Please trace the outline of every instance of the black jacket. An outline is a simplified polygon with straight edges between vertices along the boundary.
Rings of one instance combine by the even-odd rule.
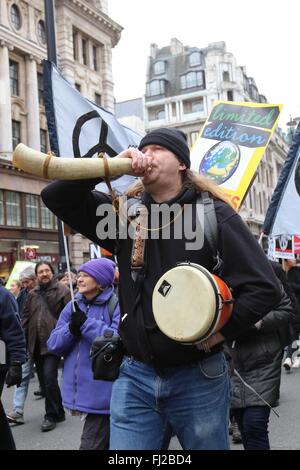
[[[22,320],[25,303],[29,292],[26,288],[22,288],[16,300],[17,300],[17,302],[19,310],[19,315],[21,319]]]
[[[288,328],[288,324],[292,321],[293,315],[293,310],[289,298],[283,293],[282,298],[278,306],[264,317],[262,321],[262,326],[259,330],[253,326],[241,337],[235,341],[230,343],[227,350],[231,358],[232,408],[245,408],[251,406],[265,406],[265,404],[255,393],[248,388],[234,372],[235,368],[244,381],[249,385],[268,402],[271,406],[275,404],[279,396],[283,350],[282,339],[284,335],[284,330]]]
[[[287,277],[290,284],[297,298],[299,305],[300,303],[300,268],[299,266],[295,266],[295,267],[290,268],[288,272],[287,273]]]
[[[280,281],[288,297],[290,298],[294,313],[294,315],[289,332],[290,336],[290,341],[286,344],[292,343],[292,341],[298,338],[300,331],[300,304],[293,288],[293,283],[290,282],[286,273],[278,262],[270,261],[273,269],[276,275]],[[299,281],[299,287],[300,285],[300,279]],[[299,298],[300,301],[300,295]]]
[[[260,319],[276,305],[280,298],[277,281],[259,245],[237,213],[228,205],[220,201],[215,201],[215,207],[218,224],[218,246],[223,262],[222,277],[233,290],[235,301],[233,315],[221,331],[225,337],[233,338]],[[151,239],[147,241],[147,274],[144,283],[142,298],[142,307],[150,343],[155,356],[161,365],[168,366],[177,365],[197,361],[204,353],[199,351],[193,346],[182,345],[168,338],[156,328],[152,310],[152,293],[157,280],[168,270],[174,267],[178,262],[189,261],[202,265],[211,271],[213,265],[212,253],[206,240],[202,249],[186,251],[185,246],[186,240],[182,238],[169,240]],[[110,196],[92,190],[99,180],[87,181],[60,181],[49,184],[42,192],[42,198],[47,207],[71,227],[113,253],[116,248],[116,241],[112,239],[99,240],[96,234],[96,227],[102,217],[96,215],[97,207],[111,201]],[[132,243],[130,239],[120,240],[117,256],[120,273],[119,291],[121,314],[128,314],[120,326],[120,333],[127,352],[140,359],[143,358],[142,346],[139,342],[140,334],[137,328],[136,318],[131,313],[135,299],[135,287],[131,276],[130,267]],[[166,203],[192,204],[195,212],[197,193],[193,188],[183,188],[179,195]],[[148,207],[156,204],[146,192],[142,197],[142,202]],[[217,351],[221,348],[217,346],[212,351]]]
[[[18,314],[18,307],[14,298],[10,292],[2,286],[0,286],[0,339],[5,343],[7,352],[5,363],[8,365],[14,361],[18,361],[24,364],[26,360],[25,339]]]
[[[71,298],[70,291],[68,287],[54,279],[52,279],[49,283],[43,286],[39,284],[30,291],[27,297],[24,309],[22,321],[22,325],[24,329],[27,341],[28,352],[33,356],[35,348],[37,342],[39,342],[40,352],[42,355],[47,353],[47,341],[56,324],[62,310]]]

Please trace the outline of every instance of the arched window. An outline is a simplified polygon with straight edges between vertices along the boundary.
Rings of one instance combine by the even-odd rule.
[[[12,4],[10,11],[10,16],[11,22],[15,29],[18,30],[20,29],[22,24],[20,11],[17,5],[16,4]]]
[[[163,109],[159,110],[156,114],[156,119],[158,120],[165,119],[165,111],[166,110]]]
[[[38,38],[41,44],[46,44],[46,35],[45,24],[43,20],[39,20],[38,22],[37,29],[38,34]]]
[[[228,71],[223,71],[223,81],[230,81],[230,76]]]

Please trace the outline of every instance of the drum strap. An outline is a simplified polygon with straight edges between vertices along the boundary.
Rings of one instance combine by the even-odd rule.
[[[148,212],[146,207],[142,204],[136,204],[135,206],[131,206],[130,210],[134,209],[135,211],[134,217],[129,213],[134,220],[134,233],[132,246],[131,259],[131,273],[132,279],[136,282],[139,276],[144,274],[145,268],[145,260],[146,234],[144,227],[146,227],[148,219]]]
[[[214,202],[212,198],[208,192],[202,192],[199,196],[197,200],[197,205],[201,203],[204,207],[204,235],[212,251],[214,263],[214,266],[211,273],[218,273],[221,271],[222,263],[218,249],[218,231],[217,220],[215,211]]]

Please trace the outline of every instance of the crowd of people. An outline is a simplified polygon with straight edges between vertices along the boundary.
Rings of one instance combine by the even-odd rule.
[[[52,182],[42,192],[43,201],[57,216],[71,227],[116,255],[115,261],[105,258],[89,261],[68,272],[56,274],[51,263],[42,261],[22,272],[19,279],[11,281],[10,291],[0,286],[0,336],[7,346],[9,354],[0,368],[2,388],[6,379],[7,386],[16,385],[11,410],[0,409],[0,434],[7,436],[3,448],[15,448],[9,425],[26,424],[25,406],[30,378],[36,372],[40,388],[34,393],[45,401],[45,413],[41,425],[41,432],[50,432],[70,413],[84,419],[80,450],[159,450],[167,448],[171,435],[176,435],[184,450],[229,449],[230,419],[238,429],[243,447],[248,450],[270,450],[268,431],[270,410],[279,404],[281,370],[290,371],[300,365],[297,351],[300,328],[300,269],[295,259],[281,264],[268,261],[261,248],[237,213],[232,209],[217,186],[190,170],[190,154],[184,134],[176,129],[159,129],[146,134],[138,148],[129,148],[118,156],[132,159],[132,171],[140,180],[126,194],[145,206],[148,211],[149,232],[161,233],[162,227],[151,226],[151,212],[159,206],[191,207],[191,225],[197,227],[197,209],[200,194],[205,194],[211,205],[216,225],[216,257],[212,250],[205,229],[202,248],[195,250],[189,248],[184,233],[181,238],[175,237],[173,227],[175,218],[171,220],[169,239],[159,236],[145,239],[139,266],[134,266],[135,238],[101,238],[96,226],[104,217],[96,215],[98,206],[114,202],[115,194],[107,195],[93,190],[98,180]],[[161,276],[182,261],[202,266],[210,272],[216,272],[230,286],[233,296],[233,311],[227,323],[207,338],[188,344],[183,344],[168,337],[157,327],[152,310],[152,292]],[[94,380],[89,349],[96,338],[104,335],[107,330],[121,337],[124,353],[118,378],[114,381]],[[117,293],[120,300],[110,313],[110,298]],[[63,369],[60,383],[59,366]]]

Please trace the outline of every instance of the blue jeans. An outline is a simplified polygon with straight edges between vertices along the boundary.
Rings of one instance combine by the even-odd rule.
[[[168,368],[166,367],[164,377],[159,377],[152,367],[128,357],[124,358],[120,370],[120,374],[113,386],[111,402],[111,427],[110,450],[161,450],[165,445],[165,441],[170,429],[176,434],[183,449],[188,450],[210,450],[217,449],[224,450],[229,449],[228,428],[229,417],[230,387],[227,366],[223,353],[218,353],[193,364]]]
[[[268,428],[270,409],[268,406],[254,406],[241,409],[234,409],[233,413],[236,419],[242,438],[243,445],[246,450],[270,450],[268,434]]]
[[[33,368],[33,361],[30,357],[22,366],[22,381],[20,387],[15,387],[13,401],[13,411],[18,413],[23,414],[24,410],[25,402],[28,392],[29,383],[31,376]]]

